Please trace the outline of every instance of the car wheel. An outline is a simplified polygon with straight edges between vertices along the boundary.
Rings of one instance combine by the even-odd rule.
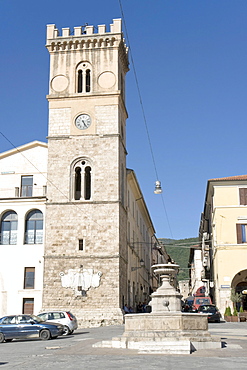
[[[70,334],[71,332],[68,326],[64,326],[64,331],[63,335],[65,336]]]
[[[5,340],[4,334],[2,333],[0,333],[0,343],[3,343]]]
[[[43,340],[49,340],[51,336],[50,331],[46,329],[45,329],[41,331],[40,334],[40,338]]]

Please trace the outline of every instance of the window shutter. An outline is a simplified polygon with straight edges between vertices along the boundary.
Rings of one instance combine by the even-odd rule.
[[[242,225],[240,224],[236,224],[237,236],[237,244],[241,244],[242,242]]]
[[[247,205],[247,188],[241,188],[239,189],[240,205]]]

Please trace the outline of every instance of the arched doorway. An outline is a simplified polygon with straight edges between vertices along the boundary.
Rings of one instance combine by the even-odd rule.
[[[234,289],[236,293],[241,293],[242,295],[242,301],[239,305],[240,307],[241,303],[244,310],[245,311],[247,311],[247,270],[242,270],[236,274],[232,281],[232,289]]]

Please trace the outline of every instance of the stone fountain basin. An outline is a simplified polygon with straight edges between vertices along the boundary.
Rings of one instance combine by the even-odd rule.
[[[157,264],[150,267],[152,268],[154,273],[160,275],[165,275],[174,274],[178,272],[179,266],[180,265],[174,264]]]
[[[129,314],[125,316],[125,329],[124,336],[129,336],[138,337],[147,336],[151,338],[156,337],[185,336],[190,337],[190,335],[197,336],[210,336],[208,329],[208,321],[204,314],[193,313],[171,312],[164,312],[166,313],[154,314],[151,313],[147,314]]]

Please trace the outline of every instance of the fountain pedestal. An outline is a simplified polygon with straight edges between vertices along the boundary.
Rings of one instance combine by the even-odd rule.
[[[151,294],[151,302],[148,303],[152,308],[152,314],[158,314],[166,312],[181,312],[181,300],[182,296],[180,294],[170,283],[170,279],[175,277],[178,273],[179,265],[173,264],[159,264],[152,266],[154,274],[160,275],[162,283],[160,287],[155,292]]]
[[[121,338],[113,338],[112,341],[97,343],[93,346],[100,347],[106,347],[135,349],[142,353],[177,354],[188,354],[198,349],[221,348],[221,342],[213,339],[208,331],[208,323],[207,316],[203,314],[193,313],[181,313],[181,296],[170,283],[170,278],[177,274],[179,266],[174,264],[162,264],[152,266],[155,273],[161,276],[162,284],[151,296],[151,301],[149,304],[152,308],[152,313],[134,314],[129,314],[125,315],[125,331]]]

